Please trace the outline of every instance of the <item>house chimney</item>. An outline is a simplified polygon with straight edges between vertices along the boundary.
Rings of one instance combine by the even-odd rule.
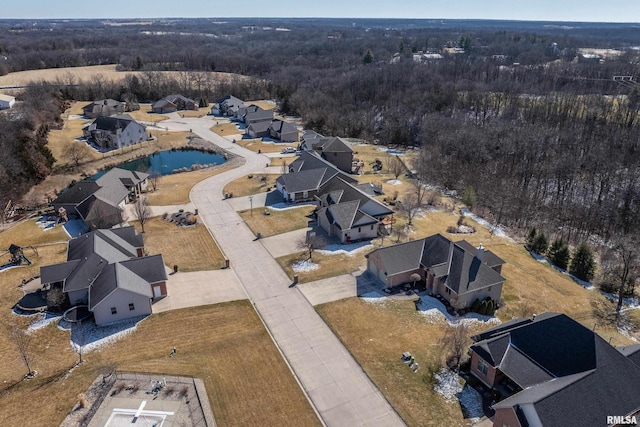
[[[477,258],[481,261],[483,260],[484,248],[482,244],[481,243],[477,249],[476,258]]]

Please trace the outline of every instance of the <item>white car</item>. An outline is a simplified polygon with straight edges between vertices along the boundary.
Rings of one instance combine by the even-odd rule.
[[[296,149],[292,147],[289,147],[282,149],[281,153],[284,154],[289,154],[296,153]]]

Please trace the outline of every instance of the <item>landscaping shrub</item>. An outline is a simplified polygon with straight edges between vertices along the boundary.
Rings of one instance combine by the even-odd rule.
[[[476,298],[472,304],[471,309],[474,312],[478,312],[478,308],[479,309],[481,304],[480,300]]]

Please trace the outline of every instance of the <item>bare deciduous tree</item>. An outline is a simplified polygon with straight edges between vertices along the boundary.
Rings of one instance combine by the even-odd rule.
[[[323,247],[327,245],[327,240],[321,235],[317,235],[307,236],[301,237],[297,242],[297,248],[304,251],[308,252],[308,259],[312,261],[312,255],[315,250]]]
[[[467,348],[470,340],[469,336],[470,332],[468,325],[462,323],[456,326],[451,326],[446,329],[442,342],[444,347],[448,352],[446,361],[448,366],[452,368],[455,367],[455,371],[459,370],[460,366],[465,360],[467,352]]]
[[[406,196],[398,205],[399,210],[407,219],[407,226],[411,226],[413,224],[413,220],[419,211],[421,206],[418,200],[416,195],[411,193]]]
[[[15,346],[19,353],[20,357],[28,371],[27,375],[32,375],[33,372],[30,365],[31,361],[31,356],[30,354],[32,338],[27,332],[21,329],[16,326],[12,326],[9,333],[9,337],[11,341]]]
[[[89,149],[85,143],[76,141],[69,144],[65,151],[65,157],[72,161],[76,167],[82,163],[90,158],[90,154]]]
[[[144,225],[150,220],[151,216],[151,210],[148,205],[146,197],[140,196],[134,204],[133,209],[133,214],[136,220],[138,220],[140,224],[143,233],[145,232]]]
[[[149,181],[151,184],[153,191],[157,191],[157,187],[158,181],[161,175],[157,171],[153,171],[149,176]]]
[[[396,181],[405,169],[404,165],[400,159],[395,155],[388,155],[387,160],[387,165],[388,171],[395,177]]]

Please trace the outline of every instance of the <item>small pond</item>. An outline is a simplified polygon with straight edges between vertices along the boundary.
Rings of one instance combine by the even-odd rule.
[[[151,173],[155,172],[161,175],[170,175],[176,170],[184,168],[190,169],[194,165],[210,165],[212,164],[219,165],[227,162],[223,155],[214,153],[206,152],[194,149],[184,149],[182,150],[170,150],[164,151],[148,156],[139,158],[116,165],[116,167],[123,169]],[[107,172],[105,170],[98,173],[91,178],[95,179]]]

